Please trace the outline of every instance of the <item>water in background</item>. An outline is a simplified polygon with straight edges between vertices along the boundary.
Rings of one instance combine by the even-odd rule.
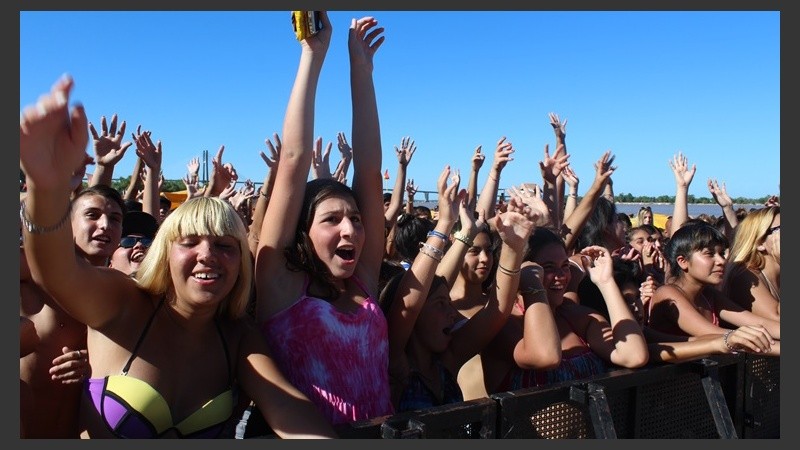
[[[631,215],[636,215],[642,206],[650,206],[654,214],[673,215],[674,205],[669,203],[616,203],[617,212],[622,212]],[[715,204],[689,204],[688,209],[689,215],[694,218],[703,213],[717,217],[723,214],[721,207]],[[742,207],[749,212],[751,208],[760,208],[764,205],[752,204],[733,204],[734,211]]]

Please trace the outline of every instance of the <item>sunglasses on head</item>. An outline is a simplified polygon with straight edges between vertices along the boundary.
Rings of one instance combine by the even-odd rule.
[[[126,236],[121,239],[120,243],[120,247],[127,248],[131,248],[135,246],[137,242],[140,242],[145,248],[149,248],[154,240],[146,237]]]

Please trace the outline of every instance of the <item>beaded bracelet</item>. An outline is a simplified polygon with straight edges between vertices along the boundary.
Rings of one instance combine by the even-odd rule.
[[[428,238],[433,237],[437,237],[441,239],[445,244],[449,244],[450,240],[448,236],[440,232],[435,230],[432,230],[428,232],[427,236]]]
[[[420,243],[420,247],[419,252],[427,256],[428,256],[437,261],[441,261],[444,255],[443,251],[437,248],[426,243]]]
[[[729,336],[736,330],[728,330],[723,336],[723,342],[727,349],[730,350],[732,354],[737,354],[736,347],[732,346],[728,341]]]
[[[460,231],[456,231],[453,235],[454,239],[455,239],[463,243],[468,247],[472,247],[474,245],[474,241],[468,237],[468,235],[459,230]]]
[[[510,276],[516,275],[520,273],[521,269],[513,270],[508,269],[503,267],[503,266],[498,263],[498,270],[501,272]]]

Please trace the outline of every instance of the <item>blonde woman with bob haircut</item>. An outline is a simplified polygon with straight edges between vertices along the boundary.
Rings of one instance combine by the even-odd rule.
[[[84,438],[224,438],[235,421],[236,392],[240,389],[257,404],[267,422],[280,438],[335,437],[334,432],[304,395],[288,382],[274,363],[264,339],[243,312],[252,286],[252,272],[245,227],[232,207],[217,198],[195,198],[184,203],[165,219],[137,273],[133,278],[113,268],[92,266],[76,254],[69,217],[70,176],[85,165],[88,131],[85,110],[79,105],[68,108],[68,98],[75,82],[65,75],[34,105],[26,107],[20,117],[20,166],[26,175],[29,191],[20,211],[26,245],[25,250],[33,279],[42,286],[66,312],[88,326],[87,343],[91,375],[84,383],[79,410],[75,410]]]

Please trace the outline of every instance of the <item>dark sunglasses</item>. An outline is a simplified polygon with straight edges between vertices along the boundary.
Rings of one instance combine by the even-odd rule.
[[[766,234],[767,236],[777,231],[780,231],[780,225],[777,226],[769,228]]]
[[[144,237],[127,236],[122,238],[120,242],[120,247],[127,248],[131,248],[135,246],[137,242],[140,242],[145,248],[149,248],[154,240],[150,238]]]

